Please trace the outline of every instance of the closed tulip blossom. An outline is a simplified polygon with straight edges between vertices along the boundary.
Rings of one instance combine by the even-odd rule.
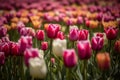
[[[0,26],[0,37],[4,37],[7,33],[7,30],[4,26]]]
[[[25,26],[23,22],[18,22],[17,25],[18,32],[20,32],[21,29],[25,27]]]
[[[5,62],[5,56],[4,52],[0,52],[0,66],[4,64]]]
[[[98,53],[96,56],[97,63],[99,68],[102,70],[104,70],[109,69],[110,65],[110,58],[109,53],[105,52],[106,53]]]
[[[48,42],[42,42],[41,45],[41,49],[45,51],[46,50],[48,49]]]
[[[87,40],[88,39],[89,31],[84,29],[82,29],[78,31],[78,40]]]
[[[63,58],[64,64],[66,67],[71,68],[75,66],[76,66],[77,62],[77,57],[74,49],[66,49],[68,50],[64,50],[63,54]]]
[[[47,33],[48,38],[56,38],[57,36],[58,31],[60,30],[60,26],[56,24],[49,24],[46,31]]]
[[[69,39],[72,41],[77,41],[78,39],[78,29],[74,28],[70,30],[69,35]]]
[[[89,41],[85,40],[86,41],[79,41],[77,44],[78,55],[81,60],[89,59],[91,57],[92,53],[91,50],[92,52],[91,46]]]
[[[38,78],[42,79],[45,78],[46,74],[47,74],[47,70],[46,65],[44,59],[45,58],[34,57],[36,58],[31,58],[29,61],[29,65],[30,75],[34,78],[38,79]]]
[[[65,39],[61,40],[60,39],[56,39],[53,41],[52,48],[53,54],[55,54],[57,56],[62,56],[63,51],[66,49],[67,45],[66,46],[67,43]]]
[[[45,36],[45,34],[43,30],[38,30],[36,33],[36,38],[39,40],[44,40]]]
[[[106,35],[108,40],[113,40],[117,38],[118,28],[108,27],[110,28],[106,28],[105,31]]]
[[[22,53],[26,50],[25,49],[33,47],[32,46],[32,37],[30,36],[21,36],[21,37],[18,41],[18,43],[20,47],[20,53]]]
[[[92,48],[92,49],[98,51],[96,50],[101,50],[103,47],[104,43],[104,39],[98,36],[94,37],[93,36],[91,42]]]

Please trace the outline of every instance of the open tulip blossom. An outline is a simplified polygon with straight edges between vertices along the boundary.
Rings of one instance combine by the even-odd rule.
[[[120,1],[118,0],[60,0],[0,0],[0,80],[120,80],[119,76],[120,74]]]

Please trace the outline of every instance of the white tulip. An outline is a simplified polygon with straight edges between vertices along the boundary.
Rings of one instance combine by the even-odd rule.
[[[67,45],[65,44],[67,43],[65,39],[64,40],[56,39],[53,41],[52,48],[53,54],[55,54],[57,56],[62,56],[63,51],[65,50]]]
[[[44,59],[37,57],[35,58],[33,58],[29,59],[29,65],[30,75],[34,78],[38,78],[42,79],[45,78],[47,71],[46,65]]]

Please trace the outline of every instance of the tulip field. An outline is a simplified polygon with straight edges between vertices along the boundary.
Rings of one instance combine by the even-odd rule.
[[[0,80],[120,80],[120,0],[0,0]]]

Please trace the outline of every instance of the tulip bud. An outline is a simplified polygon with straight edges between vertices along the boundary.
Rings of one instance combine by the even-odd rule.
[[[92,53],[91,52],[92,50],[91,49],[90,42],[88,41],[80,41],[77,43],[78,55],[81,60],[88,59],[91,57]]]
[[[106,35],[109,40],[113,40],[117,37],[118,29],[117,28],[109,27],[110,28],[106,28],[105,31]]]
[[[64,40],[56,39],[53,41],[52,48],[53,54],[57,55],[58,56],[62,56],[63,51],[65,50],[67,46],[66,43],[67,43],[65,39]]]
[[[63,55],[64,65],[69,68],[70,68],[74,67],[77,63],[77,57],[74,49],[66,49],[68,50],[64,50]]]
[[[109,53],[108,53],[104,52],[106,53],[98,53],[96,56],[96,58],[98,66],[101,70],[105,70],[109,68],[110,66],[110,58]]]
[[[37,57],[36,58],[32,58],[29,60],[29,64],[30,74],[33,78],[38,78],[42,79],[45,78],[47,71],[46,65],[44,59],[41,59]]]
[[[47,36],[50,38],[56,38],[57,34],[60,29],[60,26],[56,24],[49,24],[47,30]]]
[[[21,55],[19,53],[19,45],[16,43],[12,43],[10,47],[11,47],[11,54],[17,56]]]
[[[29,64],[28,62],[30,58],[32,58],[39,57],[39,53],[38,49],[37,49],[29,48],[31,49],[26,49],[24,52],[24,58],[26,66],[30,65]]]
[[[55,58],[51,58],[52,65],[53,64],[55,63]]]
[[[44,40],[45,36],[44,31],[42,30],[38,30],[36,33],[36,38],[39,40]]]
[[[74,28],[70,30],[69,35],[69,39],[72,41],[76,41],[78,38],[78,29]]]
[[[57,33],[57,38],[58,38],[62,40],[64,39],[64,33],[60,31]]]
[[[117,53],[120,53],[120,40],[117,40],[115,43],[114,48]]]
[[[4,52],[0,52],[0,65],[3,65],[5,62],[5,57]]]
[[[104,40],[104,39],[98,36],[99,37],[95,36],[97,37],[92,37],[91,43],[93,51],[94,50],[101,50],[103,48]]]
[[[41,49],[45,51],[46,50],[48,49],[48,42],[42,42],[41,45]]]
[[[87,40],[88,38],[88,34],[89,34],[88,30],[81,29],[83,30],[79,30],[78,33],[78,39],[81,40]]]
[[[21,29],[21,28],[25,27],[25,26],[23,22],[18,22],[17,27],[19,33]]]

